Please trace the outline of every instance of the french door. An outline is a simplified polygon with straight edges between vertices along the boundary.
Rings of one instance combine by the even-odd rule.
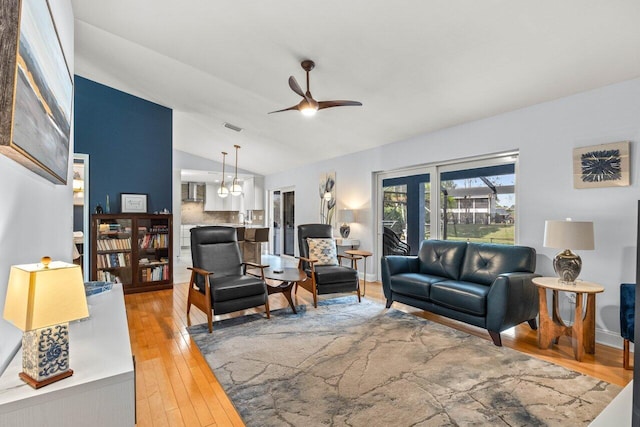
[[[294,257],[295,253],[295,191],[292,189],[279,189],[271,192],[271,215],[273,224],[272,231],[272,246],[269,251],[274,255],[282,256],[282,255]]]

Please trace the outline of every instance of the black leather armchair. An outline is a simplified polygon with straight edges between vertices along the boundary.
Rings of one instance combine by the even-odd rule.
[[[298,226],[298,235],[299,251],[300,255],[298,268],[305,271],[310,279],[298,283],[303,287],[313,294],[314,307],[317,307],[317,295],[322,294],[353,292],[357,292],[358,302],[361,301],[358,273],[355,261],[359,257],[353,257],[338,255],[338,265],[317,265],[318,260],[309,258],[309,246],[307,240],[309,238],[332,238],[332,230],[331,225],[325,224],[306,224]],[[341,265],[343,259],[347,259],[351,261],[352,268]]]
[[[209,332],[212,332],[212,320],[213,314],[223,314],[254,307],[264,305],[267,317],[270,318],[267,290],[263,272],[261,278],[245,274],[247,265],[263,270],[266,266],[242,262],[236,231],[234,227],[208,226],[191,229],[191,250],[193,267],[188,291],[187,310],[188,316],[192,303],[207,315]]]

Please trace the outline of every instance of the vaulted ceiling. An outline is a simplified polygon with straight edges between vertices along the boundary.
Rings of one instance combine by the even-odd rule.
[[[174,148],[220,161],[220,150],[232,152],[233,144],[241,144],[240,168],[267,174],[350,153],[640,76],[640,2],[636,0],[451,0],[327,0],[321,1],[265,0],[72,0],[75,17],[75,73],[174,109]],[[363,106],[325,109],[309,119],[294,111],[267,115],[267,112],[295,105],[301,98],[289,89],[287,79],[291,74],[304,86],[303,59],[313,59],[317,66],[311,73],[312,93],[317,100],[346,99],[362,101]],[[222,126],[227,122],[245,129],[239,134]]]

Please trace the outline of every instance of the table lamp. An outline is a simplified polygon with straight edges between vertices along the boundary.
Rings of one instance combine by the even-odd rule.
[[[581,271],[582,263],[581,257],[575,254],[570,250],[594,250],[594,231],[593,222],[587,221],[573,221],[569,218],[565,220],[549,220],[545,221],[544,247],[550,247],[564,250],[556,255],[553,262],[554,269],[562,281],[570,284],[574,284]]]
[[[58,261],[54,262],[48,257],[43,257],[41,263],[11,266],[3,317],[23,331],[22,345],[23,371],[18,375],[21,379],[36,389],[70,376],[74,373],[69,367],[69,329],[68,322],[89,316],[82,274],[80,266]]]
[[[350,231],[350,227],[349,223],[355,222],[354,215],[354,211],[350,209],[342,209],[339,213],[339,219],[341,223],[340,229],[340,233],[343,238],[348,238]]]

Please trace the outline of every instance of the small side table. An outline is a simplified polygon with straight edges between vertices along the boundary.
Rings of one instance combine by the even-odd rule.
[[[351,250],[355,250],[354,248],[358,247],[360,243],[360,241],[356,239],[342,238],[336,238],[335,241],[337,246],[348,247],[352,248],[351,249]]]
[[[345,254],[362,257],[364,259],[363,282],[363,291],[362,295],[365,296],[366,292],[366,269],[367,259],[368,257],[374,255],[371,252],[363,250],[345,250]]]
[[[552,343],[557,343],[560,336],[565,335],[572,338],[575,360],[581,361],[585,352],[589,354],[595,354],[595,295],[604,291],[602,286],[594,283],[583,281],[578,281],[574,284],[563,283],[556,277],[537,277],[531,280],[538,287],[539,297],[540,323],[538,331],[538,344],[540,349],[548,349]],[[560,317],[558,305],[558,291],[576,293],[574,321],[573,326],[567,326]],[[547,288],[553,291],[553,298],[552,317],[549,316],[546,295]],[[583,314],[583,295],[586,295],[586,307]]]

